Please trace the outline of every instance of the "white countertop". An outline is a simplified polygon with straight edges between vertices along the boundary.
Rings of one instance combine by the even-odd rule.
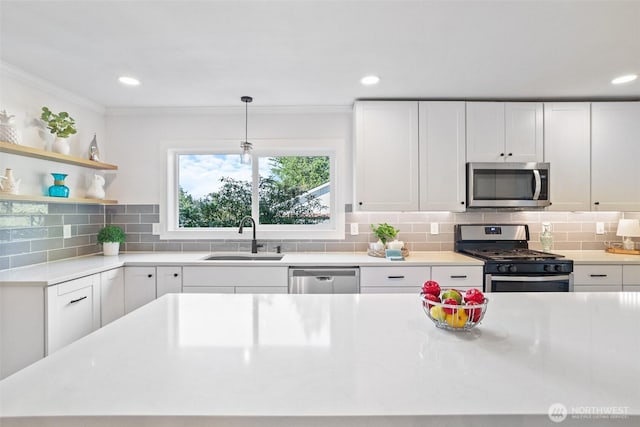
[[[28,425],[9,417],[40,417],[38,426],[59,425],[61,416],[70,416],[81,425],[103,425],[109,417],[122,416],[133,425],[146,425],[153,416],[179,417],[180,425],[222,425],[234,417],[250,417],[232,425],[300,425],[300,417],[331,417],[331,425],[421,425],[429,417],[445,426],[450,419],[468,426],[469,416],[485,421],[476,425],[550,425],[546,412],[554,402],[570,408],[624,408],[626,417],[620,425],[637,425],[640,421],[640,344],[637,328],[640,323],[640,294],[629,293],[493,294],[483,323],[469,333],[438,330],[425,315],[417,295],[229,295],[195,294],[167,295],[77,341],[0,382],[0,425]],[[595,426],[609,425],[609,420],[600,420]],[[562,425],[573,425],[568,418]]]
[[[0,271],[0,285],[11,284],[48,286],[125,265],[135,266],[154,265],[182,265],[215,266],[231,265],[236,266],[363,266],[431,265],[483,265],[482,261],[453,252],[413,252],[403,261],[389,261],[384,258],[371,257],[364,253],[286,253],[280,261],[205,261],[201,258],[211,254],[207,252],[163,252],[137,253],[122,253],[118,256],[110,256],[94,255]]]
[[[640,255],[628,255],[608,253],[603,250],[571,251],[556,251],[552,250],[551,252],[556,254],[563,255],[568,258],[573,260],[575,264],[640,264]]]

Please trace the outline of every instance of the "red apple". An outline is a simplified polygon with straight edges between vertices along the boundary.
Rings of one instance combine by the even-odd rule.
[[[424,294],[424,299],[427,300],[436,302],[440,303],[441,301],[439,297],[435,295],[426,293],[428,294]],[[428,309],[432,306],[435,304],[431,304],[427,301],[423,301],[423,305]]]
[[[425,294],[430,294],[439,297],[441,290],[439,284],[435,281],[429,280],[424,283],[422,288],[422,292]]]
[[[459,305],[457,300],[452,298],[448,298],[443,301],[443,304],[458,305]],[[452,314],[458,309],[443,307],[443,311],[444,310],[446,314]]]
[[[468,302],[472,301],[477,303],[480,304],[484,303],[485,299],[484,295],[483,294],[480,290],[473,288],[471,289],[470,289],[465,292],[464,301]]]
[[[474,323],[479,321],[482,314],[482,310],[481,308],[477,308],[475,309],[465,309],[465,311],[469,317],[471,321],[475,322]],[[468,301],[466,305],[467,307],[469,306],[478,305],[479,303],[475,301]]]

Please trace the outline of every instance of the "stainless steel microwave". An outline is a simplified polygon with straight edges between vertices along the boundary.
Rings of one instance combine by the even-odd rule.
[[[472,162],[467,164],[467,206],[471,208],[520,208],[543,207],[550,205],[549,192],[549,183],[550,167],[549,163],[538,163],[534,162],[522,163],[482,163]]]

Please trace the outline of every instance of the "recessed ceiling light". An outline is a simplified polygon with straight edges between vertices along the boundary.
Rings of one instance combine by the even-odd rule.
[[[362,85],[368,86],[375,85],[379,83],[380,79],[378,76],[373,75],[370,75],[363,77],[360,81]]]
[[[634,80],[638,77],[636,74],[628,74],[630,75],[626,75],[615,78],[610,82],[613,84],[621,84],[630,82]]]
[[[140,82],[139,80],[133,77],[127,76],[120,76],[118,79],[119,82],[125,85],[132,86],[137,86],[141,83]]]

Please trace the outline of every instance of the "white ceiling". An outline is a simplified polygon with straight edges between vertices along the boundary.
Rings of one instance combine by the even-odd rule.
[[[34,1],[0,0],[0,59],[5,63],[109,107],[158,106],[238,106],[242,95],[254,96],[254,105],[350,105],[356,98],[509,99],[640,98],[640,80],[621,86],[610,85],[612,77],[631,72],[640,73],[640,1],[368,1],[364,0],[322,1],[219,1],[213,0],[187,1]],[[122,87],[116,80],[120,74],[136,75],[143,83],[137,88]],[[378,87],[362,87],[358,79],[369,72],[382,77]]]

